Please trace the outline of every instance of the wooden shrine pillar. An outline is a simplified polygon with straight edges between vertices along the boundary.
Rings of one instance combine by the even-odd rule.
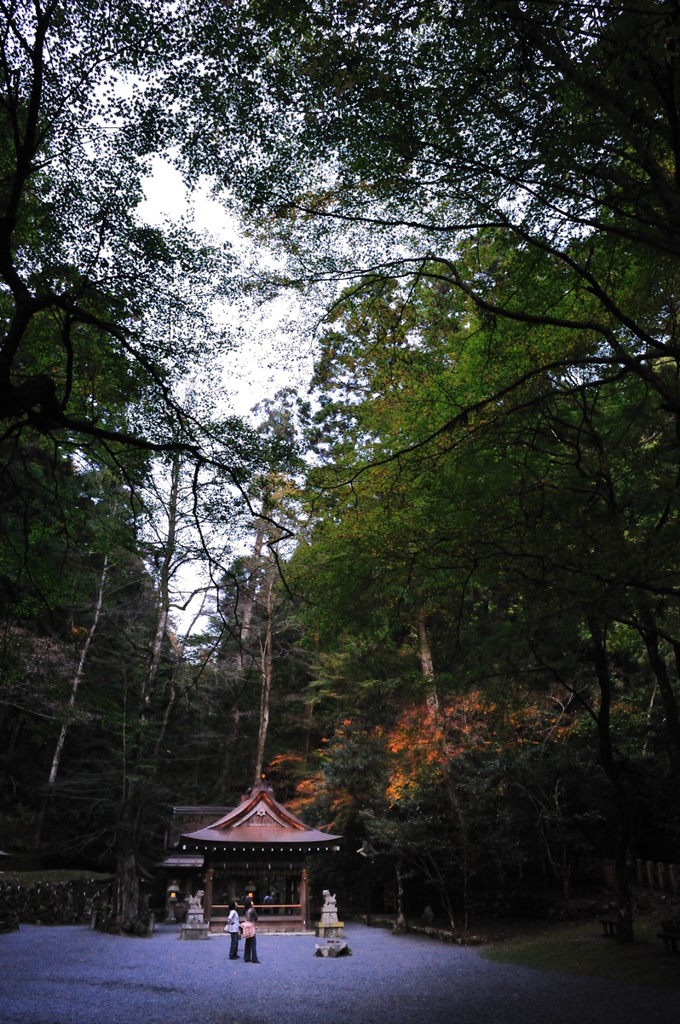
[[[305,931],[309,929],[309,909],[308,886],[308,878],[306,868],[303,866],[302,870],[300,888],[300,898],[302,922],[302,930]]]
[[[214,868],[210,868],[205,872],[203,905],[204,911],[204,919],[208,924],[211,920],[212,908],[213,882]]]

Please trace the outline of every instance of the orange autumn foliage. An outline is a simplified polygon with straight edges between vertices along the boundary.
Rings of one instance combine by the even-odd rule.
[[[388,779],[385,796],[391,805],[411,799],[443,782],[454,766],[456,759],[471,755],[491,755],[520,746],[559,742],[574,728],[574,719],[554,695],[526,695],[512,706],[486,698],[480,691],[448,699],[437,714],[426,706],[414,706],[403,710],[394,728],[387,732],[381,725],[364,732],[364,726],[356,725],[357,734],[382,748],[387,759]],[[333,829],[343,826],[346,816],[362,804],[363,794],[347,787],[330,784],[320,766],[313,774],[296,783],[294,798],[288,801],[291,810],[305,818],[305,811],[318,818],[320,810],[326,820],[322,827]],[[355,723],[347,717],[334,731],[333,747],[353,744]],[[286,774],[302,767],[302,759],[281,755],[271,762],[272,774]],[[322,757],[330,757],[327,750]]]
[[[288,801],[288,806],[293,813],[299,816],[303,815],[305,810],[311,807],[315,802],[324,785],[322,772],[319,770],[311,776],[299,782],[295,789],[295,794],[294,798]]]
[[[544,743],[549,740],[557,742],[566,737],[573,727],[571,718],[565,718],[563,705],[551,695],[533,696],[523,704],[510,709],[488,700],[477,691],[451,699],[437,715],[428,707],[421,706],[408,709],[401,716],[395,728],[387,737],[387,745],[390,756],[390,780],[386,793],[389,803],[395,803],[407,799],[443,780],[456,758],[475,752],[497,752],[512,746]]]

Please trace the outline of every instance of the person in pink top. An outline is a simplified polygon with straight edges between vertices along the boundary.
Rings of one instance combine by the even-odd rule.
[[[246,910],[244,928],[245,945],[244,956],[244,962],[261,963],[257,957],[256,938],[256,931],[258,915],[250,899],[246,899],[245,904]]]

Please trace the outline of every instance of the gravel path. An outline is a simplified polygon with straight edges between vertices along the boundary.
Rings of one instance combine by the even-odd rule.
[[[162,927],[151,940],[121,938],[91,931],[83,927],[45,927],[24,925],[19,932],[0,936],[0,1023],[5,1024],[301,1024],[663,1024],[680,1023],[680,992],[664,992],[598,980],[487,962],[473,948],[462,948],[415,936],[396,937],[386,930],[354,925],[346,927],[354,957],[329,960],[313,957],[315,938],[307,936],[258,936],[259,965],[227,961],[228,939],[216,935],[207,942],[179,942],[177,933]]]

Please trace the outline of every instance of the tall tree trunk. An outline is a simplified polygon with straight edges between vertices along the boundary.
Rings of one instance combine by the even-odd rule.
[[[680,806],[680,719],[675,695],[666,663],[659,650],[659,636],[652,610],[646,602],[641,602],[639,608],[641,627],[640,631],[647,649],[648,658],[656,679],[664,708],[667,745],[671,774],[671,783],[673,800],[676,806]]]
[[[617,940],[624,943],[632,942],[634,938],[630,881],[627,861],[629,846],[631,823],[630,803],[613,750],[610,727],[610,717],[612,697],[612,686],[606,649],[606,633],[595,620],[591,618],[589,625],[592,641],[592,655],[600,692],[600,701],[597,722],[601,763],[614,789],[617,818],[617,831],[615,855],[615,887],[620,920]]]
[[[116,874],[116,890],[114,910],[114,923],[120,931],[133,931],[138,920],[140,905],[140,895],[136,853],[137,845],[137,785],[130,780],[136,764],[139,760],[140,752],[139,733],[130,758],[128,758],[127,727],[127,676],[123,664],[124,689],[123,698],[122,745],[122,793],[115,838]]]
[[[83,675],[88,653],[100,619],[103,603],[103,594],[109,567],[108,556],[105,554],[94,611],[93,620],[82,648],[75,673],[72,682],[67,711],[69,717],[75,705],[77,692]],[[36,843],[40,843],[43,824],[46,812],[57,777],[69,722],[68,718],[62,725],[55,749],[48,779],[48,789],[43,798],[36,818],[35,837]]]
[[[164,711],[160,730],[157,739],[154,751],[154,762],[157,758],[166,732],[169,719],[176,697],[176,686],[179,669],[181,665],[187,641],[196,623],[202,616],[206,600],[205,593],[199,608],[193,618],[182,639],[175,648],[175,662],[170,681],[169,694]]]
[[[74,708],[77,693],[83,674],[88,652],[98,625],[102,609],[104,588],[108,571],[108,557],[105,555],[94,612],[93,620],[82,649],[75,674],[72,681],[71,690],[68,705],[69,712]],[[65,721],[62,726],[53,757],[48,783],[51,787],[55,784],[69,721]]]
[[[160,662],[163,642],[167,629],[170,604],[170,581],[174,572],[173,560],[175,555],[180,464],[179,456],[174,458],[171,473],[171,484],[168,508],[168,529],[164,546],[159,584],[159,603],[157,624],[146,675],[142,689],[142,706],[149,704],[157,678]]]
[[[303,748],[305,762],[309,759],[311,740],[311,733],[313,725],[314,711],[314,702],[311,698],[306,705],[306,710],[304,720],[304,741]]]
[[[265,536],[265,524],[260,522],[257,529],[253,550],[250,560],[250,571],[245,585],[239,637],[239,647],[236,661],[237,673],[242,674],[246,666],[245,647],[250,634],[253,613],[255,605],[257,592],[257,586],[261,568],[262,549]]]
[[[658,682],[655,680],[646,718],[647,730],[642,750],[643,754],[647,753],[651,733],[652,717],[652,712],[658,687]]]
[[[364,858],[364,897],[366,917],[366,924],[370,926],[371,920],[372,898],[371,873],[370,869],[371,865],[371,861],[366,855]]]
[[[144,727],[148,706],[151,702],[158,676],[163,643],[167,630],[170,605],[170,584],[176,568],[174,563],[178,516],[178,500],[181,463],[177,455],[172,463],[167,511],[167,532],[163,546],[159,581],[158,616],[146,670],[142,678],[139,707],[135,728],[136,733],[131,756],[127,760],[124,722],[123,744],[124,742],[123,791],[116,838],[117,883],[116,894],[115,920],[119,930],[126,932],[138,929],[141,904],[137,859],[139,826],[143,791],[140,787],[139,771],[143,761]]]
[[[434,673],[433,662],[427,632],[427,617],[424,607],[420,607],[417,619],[417,632],[422,673],[425,680],[427,689],[426,696],[426,702],[430,711],[436,715],[439,711],[439,701],[434,682]]]
[[[261,668],[262,681],[259,728],[255,770],[255,784],[261,779],[269,720],[273,664],[272,607],[272,599],[274,579],[274,567],[272,566],[268,574],[267,585],[266,610],[266,631],[261,653]]]
[[[458,820],[461,838],[463,883],[462,892],[463,914],[463,928],[467,933],[469,913],[469,897],[468,893],[470,873],[470,862],[469,833],[465,814],[453,783],[449,777],[446,782],[446,787],[450,802]],[[452,905],[448,900],[447,909],[449,913],[452,929],[455,928],[455,924]]]
[[[2,734],[4,724],[8,716],[9,710],[9,705],[2,705],[0,708],[0,737]],[[0,688],[2,685],[3,674],[0,669]]]
[[[3,765],[1,777],[4,781],[7,775],[17,741],[22,728],[25,723],[25,716],[21,712],[14,721],[14,723],[7,746],[5,749],[2,759],[4,763]]]
[[[136,929],[139,919],[141,896],[137,866],[137,833],[138,815],[137,786],[126,779],[116,844],[116,893],[115,920],[119,930],[125,932],[130,932]]]
[[[407,931],[407,925],[404,913],[404,894],[402,868],[403,868],[403,858],[400,857],[395,865],[396,887],[397,920],[394,928],[394,932],[402,934]]]

